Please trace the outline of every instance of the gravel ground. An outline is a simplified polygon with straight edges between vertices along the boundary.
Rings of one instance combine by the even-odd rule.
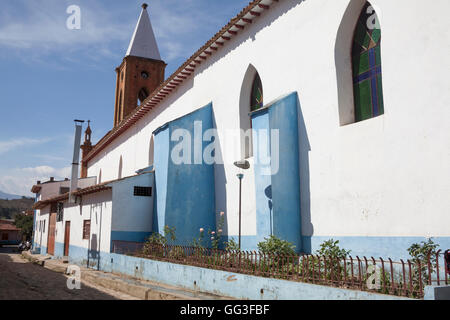
[[[67,276],[47,269],[31,263],[26,260],[17,252],[15,247],[4,247],[0,249],[0,300],[130,300],[136,298],[101,287],[97,287],[83,282],[80,290],[71,290],[67,288]]]

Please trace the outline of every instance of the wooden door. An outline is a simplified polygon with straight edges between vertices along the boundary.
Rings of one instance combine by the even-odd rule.
[[[55,244],[55,240],[56,220],[56,213],[50,213],[49,220],[48,239],[48,246],[47,250],[48,254],[53,255],[54,255]]]
[[[68,256],[69,255],[69,251],[70,233],[70,221],[66,221],[65,226],[64,246],[64,256]]]

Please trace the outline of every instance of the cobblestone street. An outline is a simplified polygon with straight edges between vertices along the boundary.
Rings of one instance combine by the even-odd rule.
[[[80,290],[69,290],[66,285],[67,279],[65,275],[55,272],[29,262],[22,257],[19,253],[15,252],[15,248],[9,247],[0,248],[0,300],[16,300],[20,299],[31,300],[118,300],[116,299],[126,300],[131,299],[131,297],[108,289],[88,286],[83,282]]]

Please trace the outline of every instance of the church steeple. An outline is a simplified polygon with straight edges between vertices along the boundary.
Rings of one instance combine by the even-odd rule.
[[[85,158],[93,148],[94,147],[91,142],[91,137],[92,131],[90,127],[90,121],[89,119],[87,128],[85,131],[85,137],[83,145],[81,146],[82,152],[82,159],[81,164],[82,162],[80,178],[86,178],[87,176],[87,163],[85,160]]]
[[[166,64],[161,59],[153,30],[147,10],[148,5],[144,3],[142,6],[142,10],[125,57],[122,63],[116,70],[117,74],[115,111],[114,120],[114,126],[116,126],[147,98],[165,79],[165,70]]]
[[[127,51],[126,56],[133,56],[152,59],[157,60],[161,60],[159,51],[153,30],[147,10],[148,5],[144,3],[142,6],[142,11],[140,16],[132,38]]]

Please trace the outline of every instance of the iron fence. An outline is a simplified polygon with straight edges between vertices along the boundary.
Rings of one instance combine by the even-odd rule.
[[[450,270],[440,250],[434,255],[429,254],[425,262],[408,260],[395,261],[391,259],[359,257],[347,257],[340,259],[316,255],[297,255],[293,256],[269,254],[253,251],[228,251],[213,249],[171,245],[156,245],[116,241],[113,246],[114,253],[126,254],[156,260],[252,275],[289,280],[348,289],[353,289],[414,298],[424,298],[424,287],[428,285],[448,285]]]

